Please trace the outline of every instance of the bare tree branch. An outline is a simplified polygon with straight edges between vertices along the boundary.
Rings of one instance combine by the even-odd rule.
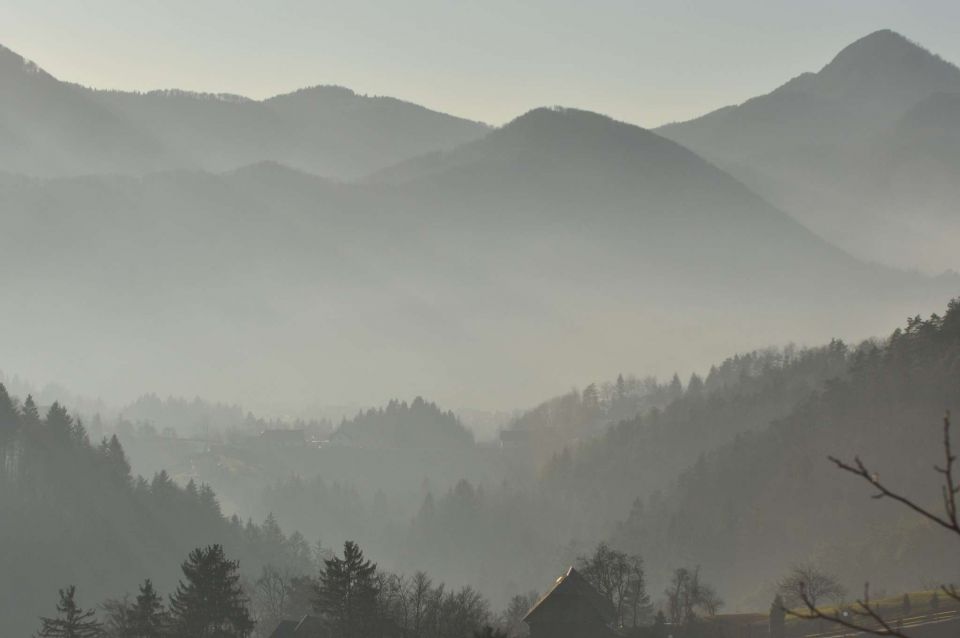
[[[827,457],[839,468],[860,477],[870,483],[879,492],[872,497],[878,499],[889,498],[902,504],[940,526],[960,536],[960,524],[957,513],[957,497],[960,492],[960,486],[955,483],[953,476],[956,457],[952,452],[950,431],[951,425],[949,410],[944,417],[943,442],[946,460],[944,467],[934,466],[935,471],[944,475],[944,485],[942,489],[945,512],[944,516],[937,514],[885,486],[880,480],[878,474],[869,470],[859,457],[855,457],[853,465],[832,456]]]
[[[852,464],[831,456],[827,458],[840,469],[860,477],[872,485],[877,491],[872,498],[879,499],[888,498],[900,503],[935,524],[955,534],[960,535],[960,519],[958,515],[958,498],[960,487],[954,476],[957,458],[952,450],[950,412],[946,411],[943,421],[943,447],[945,460],[943,466],[934,465],[934,470],[943,476],[942,501],[944,510],[942,514],[930,510],[882,483],[877,473],[870,470],[857,456]],[[816,608],[816,600],[804,589],[800,597],[807,611],[783,610],[791,616],[809,620],[821,619],[854,630],[878,636],[890,636],[898,638],[910,638],[899,628],[892,627],[869,601],[869,585],[865,585],[864,598],[856,601],[856,606],[851,611],[854,615],[873,621],[875,627],[851,620],[838,613],[828,614]],[[942,585],[941,590],[952,599],[960,603],[960,592],[955,585]]]
[[[855,607],[850,610],[853,615],[872,620],[876,624],[872,625],[858,622],[844,617],[843,613],[827,613],[816,607],[805,591],[800,594],[806,611],[797,611],[784,608],[785,613],[791,616],[806,620],[822,620],[845,627],[854,631],[866,633],[878,636],[886,636],[898,638],[911,638],[899,628],[892,626],[869,601],[869,583],[864,586],[864,598],[856,600]]]

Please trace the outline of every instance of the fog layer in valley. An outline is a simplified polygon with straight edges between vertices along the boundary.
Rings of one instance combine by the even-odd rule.
[[[819,72],[800,75],[765,96],[653,131],[588,111],[561,107],[532,109],[498,129],[390,98],[362,96],[340,87],[314,87],[264,100],[174,91],[129,93],[86,88],[54,78],[14,52],[0,48],[0,315],[5,333],[0,356],[0,635],[28,635],[52,609],[56,590],[75,583],[87,606],[106,600],[95,615],[116,620],[120,601],[147,577],[165,596],[175,592],[190,550],[214,543],[239,562],[235,584],[251,609],[249,632],[268,637],[280,620],[321,614],[334,554],[362,549],[377,565],[377,620],[401,636],[467,638],[487,625],[521,638],[520,615],[573,564],[597,583],[595,558],[614,548],[639,566],[651,600],[633,605],[629,624],[651,627],[682,567],[709,582],[708,612],[766,612],[790,566],[816,564],[852,590],[866,579],[892,595],[954,581],[960,563],[934,525],[871,499],[869,489],[834,472],[826,456],[867,457],[911,498],[935,500],[942,413],[960,400],[960,259],[955,247],[960,156],[960,69],[892,31],[880,31],[849,45]],[[417,582],[456,630],[412,631],[403,601]]]

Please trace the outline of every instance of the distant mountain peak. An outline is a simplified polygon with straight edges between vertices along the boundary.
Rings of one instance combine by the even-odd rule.
[[[911,60],[915,62],[934,61],[944,64],[948,64],[932,53],[899,33],[888,29],[884,29],[872,33],[848,45],[838,53],[826,68],[835,67],[872,66],[896,64],[902,64],[904,60]]]
[[[615,120],[608,116],[585,110],[555,106],[536,108],[514,119],[494,133],[495,137],[526,141],[555,147],[559,145],[582,145],[589,146],[593,144],[614,143],[619,146],[627,139],[648,138],[658,137],[641,127]]]
[[[820,75],[856,73],[867,73],[874,76],[894,77],[900,75],[921,74],[925,76],[945,76],[960,73],[956,66],[944,60],[903,35],[889,29],[884,29],[865,36],[843,48],[821,71]]]

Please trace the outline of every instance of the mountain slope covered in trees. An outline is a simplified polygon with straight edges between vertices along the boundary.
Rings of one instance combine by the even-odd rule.
[[[939,500],[938,475],[929,468],[939,461],[943,412],[960,404],[960,302],[952,301],[943,317],[915,318],[883,342],[867,342],[852,350],[838,343],[802,354],[786,365],[769,365],[724,390],[689,392],[666,409],[611,428],[605,436],[554,462],[547,474],[548,492],[559,492],[582,508],[601,495],[625,498],[632,487],[638,498],[612,535],[618,545],[650,557],[653,578],[661,578],[678,562],[701,565],[721,583],[721,593],[737,606],[762,606],[772,593],[771,585],[795,562],[814,561],[839,574],[852,588],[868,577],[877,589],[919,589],[940,578],[948,582],[959,565],[949,559],[949,542],[931,526],[885,503],[869,499],[870,491],[833,468],[827,455],[850,459],[857,454],[909,496],[934,507]],[[658,458],[676,465],[679,477],[662,485],[664,467]]]
[[[190,482],[185,488],[174,483],[165,471],[149,480],[132,476],[123,450],[116,437],[92,445],[83,425],[58,404],[51,405],[44,418],[30,397],[21,404],[0,385],[0,508],[4,518],[0,530],[0,562],[4,567],[0,585],[0,613],[6,635],[30,635],[57,589],[74,583],[87,600],[101,600],[133,590],[144,578],[152,578],[162,592],[169,594],[177,581],[179,562],[193,547],[209,543],[222,543],[230,554],[240,560],[244,573],[252,579],[265,564],[295,568],[309,564],[311,548],[301,535],[284,536],[271,518],[263,527],[223,517],[213,490]]]

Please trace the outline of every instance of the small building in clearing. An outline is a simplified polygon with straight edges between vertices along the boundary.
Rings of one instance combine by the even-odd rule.
[[[558,578],[553,586],[527,613],[523,620],[530,627],[530,638],[602,638],[618,636],[614,626],[616,619],[616,614],[612,604],[605,598],[578,572],[571,566],[564,575]]]

